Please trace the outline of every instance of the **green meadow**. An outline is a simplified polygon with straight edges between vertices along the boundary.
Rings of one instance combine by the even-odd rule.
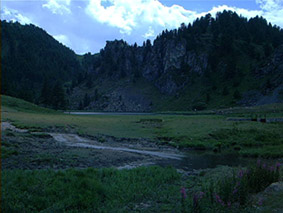
[[[62,132],[72,131],[81,135],[97,136],[102,135],[113,136],[117,138],[145,138],[163,144],[168,144],[180,148],[204,150],[219,152],[236,152],[244,156],[261,157],[267,158],[274,157],[283,157],[283,152],[279,151],[283,149],[283,122],[268,123],[247,121],[231,121],[227,118],[234,117],[252,118],[256,116],[263,118],[283,117],[283,104],[255,107],[253,113],[251,109],[239,108],[227,110],[223,110],[224,114],[209,114],[206,112],[192,113],[192,115],[184,115],[180,112],[173,115],[169,113],[149,115],[72,115],[45,109],[21,100],[5,96],[2,96],[2,121],[11,121],[15,126],[19,128],[44,131],[50,129],[55,128]]]
[[[157,212],[267,212],[274,210],[283,210],[282,202],[274,197],[283,198],[282,190],[265,195],[262,202],[260,193],[273,182],[282,181],[282,166],[273,164],[283,158],[283,124],[279,122],[269,123],[250,121],[230,121],[229,118],[251,118],[256,115],[259,117],[274,118],[282,117],[283,105],[271,105],[259,108],[242,108],[223,110],[221,114],[216,112],[190,112],[191,115],[184,115],[184,112],[164,113],[149,115],[72,115],[39,107],[24,101],[6,96],[2,96],[2,121],[6,121],[21,129],[27,129],[28,133],[17,133],[6,130],[2,134],[12,140],[2,141],[2,160],[20,156],[19,146],[23,145],[12,142],[18,138],[29,138],[34,141],[35,136],[39,138],[41,142],[47,138],[46,132],[51,131],[66,133],[76,133],[83,136],[105,137],[112,136],[117,139],[130,138],[146,138],[149,142],[176,147],[183,151],[190,150],[198,150],[219,155],[230,153],[238,153],[241,157],[258,158],[262,159],[261,165],[246,165],[246,167],[232,167],[224,166],[196,171],[192,173],[179,171],[174,167],[145,166],[137,168],[120,170],[113,168],[85,169],[79,168],[57,169],[3,169],[2,174],[2,202],[1,207],[4,212]],[[59,161],[54,154],[50,156],[42,150],[42,154],[38,153],[41,163]],[[267,157],[273,161],[267,160],[268,164],[263,163]],[[84,151],[77,157],[84,157]],[[235,193],[235,189],[240,190]],[[255,186],[258,190],[254,191]]]

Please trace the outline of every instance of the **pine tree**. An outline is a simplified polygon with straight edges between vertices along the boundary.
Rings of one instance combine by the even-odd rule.
[[[66,103],[65,92],[62,86],[58,81],[53,88],[52,99],[52,105],[54,109],[65,109],[66,107]]]
[[[84,106],[83,108],[83,104],[81,100],[79,103],[79,107],[78,108],[79,110],[83,110]]]
[[[87,81],[86,85],[89,90],[92,86],[93,84],[93,82],[92,75],[90,74],[87,79]]]
[[[88,106],[89,105],[91,100],[88,94],[86,92],[85,94],[83,104],[84,108]]]
[[[99,96],[98,89],[95,89],[94,95],[94,99],[96,102],[99,98]]]
[[[229,91],[226,85],[223,89],[222,94],[224,96],[228,95],[229,93]]]
[[[206,103],[209,103],[211,98],[210,99],[210,94],[208,93],[206,93]]]
[[[241,98],[241,95],[239,91],[237,90],[236,90],[233,95],[234,98],[238,100],[239,99]]]
[[[48,83],[47,79],[45,79],[41,90],[40,101],[40,102],[46,106],[52,105],[51,104],[51,94],[52,90],[51,92],[50,87]]]

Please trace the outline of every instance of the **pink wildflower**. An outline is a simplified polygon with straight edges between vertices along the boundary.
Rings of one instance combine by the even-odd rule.
[[[198,204],[199,206],[199,201],[202,199],[205,194],[205,193],[201,191],[202,192],[196,193],[194,194],[193,199],[193,204],[194,208],[197,208]]]
[[[216,200],[217,202],[223,206],[225,206],[224,202],[223,201],[220,197],[219,195],[215,194]]]
[[[244,171],[242,170],[240,170],[238,174],[239,177],[242,178],[244,174]]]
[[[232,193],[235,194],[238,192],[238,188],[235,187]]]
[[[280,167],[280,163],[278,161],[276,164],[276,168],[278,171]]]
[[[270,166],[269,170],[272,172],[276,171],[275,170],[274,166]]]
[[[259,158],[257,161],[257,166],[260,167],[261,166],[261,162]]]
[[[201,193],[200,191],[198,196],[200,200],[201,199],[204,197],[205,193],[201,191]]]
[[[182,187],[181,190],[181,194],[183,199],[186,199],[187,195],[186,196],[186,191],[184,187]]]
[[[263,199],[261,199],[258,201],[258,205],[261,206],[262,206],[263,202]]]
[[[199,198],[197,194],[194,194],[193,199],[193,205],[195,209],[198,205]]]
[[[231,205],[231,202],[229,201],[228,200],[227,205],[230,209]]]

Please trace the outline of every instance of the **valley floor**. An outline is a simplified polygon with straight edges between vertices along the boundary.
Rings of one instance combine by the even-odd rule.
[[[136,115],[132,116],[124,115],[68,115],[35,107],[17,100],[6,98],[2,107],[2,163],[3,175],[2,206],[3,212],[15,212],[23,209],[28,212],[52,212],[56,211],[79,212],[213,212],[279,212],[283,210],[282,201],[283,197],[282,180],[282,171],[274,169],[275,162],[283,163],[283,134],[283,124],[279,122],[264,123],[247,120],[256,114],[260,117],[282,117],[283,111],[281,105],[269,106],[263,109],[254,109],[254,115],[244,109],[224,111],[220,114],[198,114],[189,116],[182,114]],[[261,181],[257,193],[249,189],[250,182],[243,182],[245,189],[239,196],[247,199],[243,202],[237,197],[230,195],[237,184],[235,180],[239,179],[237,174],[249,167]],[[258,194],[273,182],[277,182],[273,188]],[[195,198],[201,191],[206,194],[203,199]],[[211,197],[218,195],[223,199],[224,204]],[[262,165],[254,167],[257,158],[261,159]],[[245,118],[243,121],[231,118]],[[243,175],[249,175],[249,171]]]

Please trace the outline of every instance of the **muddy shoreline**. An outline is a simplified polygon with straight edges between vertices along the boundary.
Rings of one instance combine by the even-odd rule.
[[[208,152],[190,151],[181,151],[176,148],[143,138],[117,138],[105,135],[96,137],[75,134],[73,129],[58,129],[54,128],[48,129],[48,132],[33,132],[27,129],[19,129],[7,122],[2,122],[2,146],[6,151],[7,154],[2,158],[2,169],[52,169],[83,168],[93,167],[94,168],[107,168],[130,169],[142,166],[157,165],[164,167],[171,166],[179,170],[192,173],[193,171],[202,169],[213,168],[219,165],[236,166],[246,166],[249,160],[243,159],[236,155],[226,154],[213,154]]]
[[[100,168],[105,167],[128,168],[133,168],[145,165],[153,165],[165,158],[178,160],[182,157],[176,149],[165,146],[158,145],[152,142],[148,142],[144,139],[122,139],[116,141],[111,137],[107,137],[104,142],[100,142],[95,138],[91,137],[82,137],[76,134],[68,133],[41,132],[37,133],[22,129],[19,129],[7,122],[2,122],[2,145],[7,148],[16,150],[16,153],[2,159],[2,169],[55,169],[78,168],[85,168],[89,167]]]

